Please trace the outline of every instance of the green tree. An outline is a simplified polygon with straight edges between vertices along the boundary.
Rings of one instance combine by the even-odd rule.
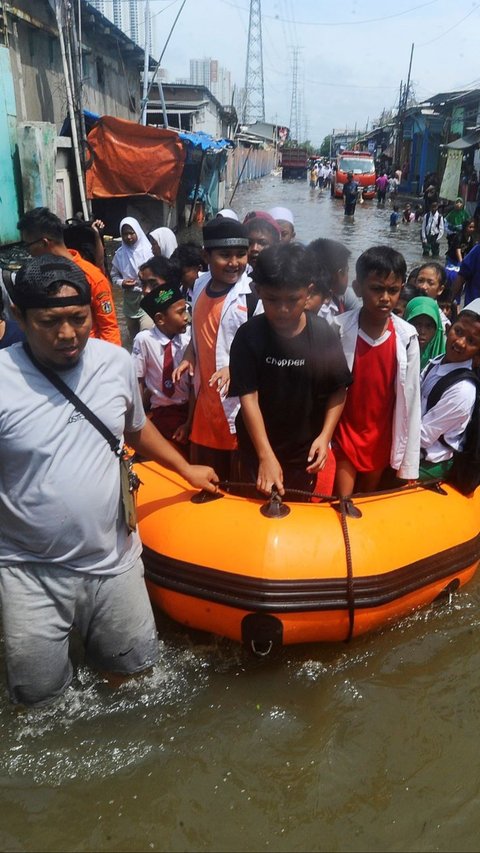
[[[332,139],[331,135],[327,135],[324,139],[321,145],[320,150],[320,156],[325,157],[329,157],[331,152],[331,139]]]

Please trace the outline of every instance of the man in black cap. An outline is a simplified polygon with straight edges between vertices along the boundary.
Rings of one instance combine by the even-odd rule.
[[[120,468],[117,450],[124,440],[138,452],[182,474],[194,487],[215,490],[216,474],[211,468],[190,466],[145,418],[133,363],[127,351],[104,341],[91,338],[90,287],[81,269],[70,260],[46,254],[31,261],[18,272],[15,283],[15,314],[26,335],[27,346],[18,343],[0,352],[0,517],[3,521],[0,542],[0,593],[5,641],[7,677],[11,701],[26,705],[44,705],[61,695],[71,682],[74,674],[68,653],[68,637],[74,624],[79,630],[85,645],[87,661],[100,671],[124,676],[145,671],[155,663],[158,653],[156,630],[144,582],[140,540],[136,531],[130,532],[122,513]],[[59,386],[58,378],[69,388],[70,398]],[[103,429],[91,422],[91,412],[99,419]],[[71,400],[72,389],[78,400]]]

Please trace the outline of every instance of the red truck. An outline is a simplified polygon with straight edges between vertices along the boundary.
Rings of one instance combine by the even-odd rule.
[[[306,179],[307,176],[308,162],[309,157],[307,149],[298,147],[291,147],[282,149],[281,154],[282,180],[293,179]]]
[[[338,154],[336,162],[336,170],[333,177],[332,184],[332,194],[336,197],[342,197],[343,187],[347,180],[347,173],[352,171],[354,180],[359,184],[359,192],[363,192],[363,197],[367,199],[374,197],[376,192],[376,176],[374,159],[371,153],[362,151],[350,151],[346,150]]]

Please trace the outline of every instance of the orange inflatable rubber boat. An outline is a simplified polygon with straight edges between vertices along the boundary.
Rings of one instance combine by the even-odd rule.
[[[412,486],[345,501],[293,503],[246,497],[223,493],[203,502],[203,493],[194,492],[181,477],[149,461],[134,466],[142,482],[138,495],[139,530],[143,544],[147,584],[152,603],[181,624],[246,643],[259,653],[266,653],[275,645],[344,640],[378,628],[456,590],[472,578],[480,559],[480,489],[467,498],[448,485]]]

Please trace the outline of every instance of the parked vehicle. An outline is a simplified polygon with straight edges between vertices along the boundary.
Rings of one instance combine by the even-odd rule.
[[[376,192],[376,175],[374,159],[372,155],[368,152],[354,151],[344,151],[337,156],[336,163],[336,169],[332,183],[332,195],[338,198],[342,196],[344,184],[347,182],[347,173],[352,171],[354,179],[359,185],[359,191],[361,190],[364,198],[369,199],[374,197]]]
[[[307,149],[298,147],[283,148],[281,154],[282,180],[293,179],[306,179],[309,159],[309,157]]]

